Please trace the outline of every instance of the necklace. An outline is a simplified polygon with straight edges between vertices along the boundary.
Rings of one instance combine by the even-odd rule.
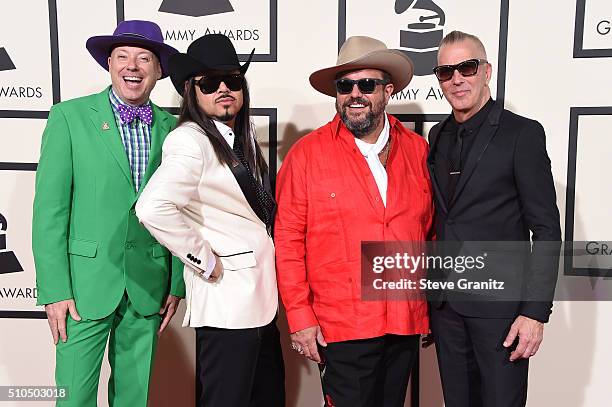
[[[388,159],[390,147],[391,137],[389,137],[385,145],[379,154],[379,158],[384,168],[386,169],[386,167]]]

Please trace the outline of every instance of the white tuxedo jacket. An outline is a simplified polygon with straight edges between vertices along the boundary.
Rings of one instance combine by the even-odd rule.
[[[268,236],[265,224],[259,219],[249,205],[229,167],[220,163],[208,138],[195,123],[185,123],[168,134],[163,145],[162,162],[144,189],[136,205],[137,215],[140,221],[156,239],[182,260],[185,265],[184,273],[187,307],[183,325],[195,327],[205,326],[235,329],[263,326],[271,322],[277,311],[278,301],[273,240]],[[218,282],[212,283],[199,275],[198,271],[205,271],[214,253],[220,258],[225,271]]]

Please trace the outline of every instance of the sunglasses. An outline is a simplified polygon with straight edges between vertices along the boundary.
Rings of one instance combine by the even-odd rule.
[[[443,65],[437,66],[432,70],[435,74],[439,81],[443,82],[449,80],[453,77],[455,69],[464,77],[474,76],[478,72],[478,68],[481,63],[488,63],[488,61],[484,59],[470,59],[454,65]]]
[[[243,87],[244,81],[244,77],[240,74],[229,74],[227,75],[204,76],[195,82],[195,83],[200,89],[204,94],[208,94],[216,92],[218,90],[222,81],[231,91],[240,91]]]
[[[338,79],[334,81],[335,83],[336,89],[339,94],[350,94],[353,90],[355,84],[357,84],[359,91],[364,94],[370,94],[374,92],[378,84],[386,85],[390,82],[382,79],[368,78],[353,80],[344,78],[342,79]]]

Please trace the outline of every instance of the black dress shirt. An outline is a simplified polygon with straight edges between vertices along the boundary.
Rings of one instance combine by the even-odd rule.
[[[453,197],[448,195],[453,191],[457,181],[461,174],[450,174],[462,171],[475,139],[481,127],[494,104],[493,98],[488,101],[474,116],[462,123],[457,122],[453,115],[447,122],[440,134],[435,153],[435,174],[441,190],[444,195],[446,202],[450,202]],[[457,148],[457,140],[459,136],[462,140],[461,143],[460,158],[459,163],[454,163],[453,157],[453,149]]]

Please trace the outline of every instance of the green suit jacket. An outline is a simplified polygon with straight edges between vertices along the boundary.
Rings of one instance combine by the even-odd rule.
[[[183,265],[158,243],[138,221],[134,208],[137,198],[126,152],[123,146],[109,99],[108,88],[100,93],[60,103],[52,107],[42,139],[41,155],[36,176],[36,190],[34,202],[32,242],[35,264],[39,305],[74,298],[80,316],[87,319],[98,319],[110,315],[116,308],[125,292],[140,315],[151,315],[159,312],[163,300],[169,294],[184,297],[185,289],[182,274]],[[149,162],[140,192],[160,163],[162,143],[175,124],[175,117],[154,105]]]

